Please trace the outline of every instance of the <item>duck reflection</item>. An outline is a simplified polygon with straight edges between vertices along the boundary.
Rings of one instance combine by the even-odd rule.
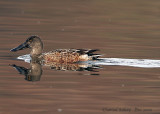
[[[80,63],[63,63],[51,62],[53,63],[48,63],[50,64],[46,63],[45,66],[50,66],[51,69],[59,71],[86,71],[97,72],[99,71],[95,70],[100,68],[100,66],[86,64],[82,63],[84,64]]]
[[[49,66],[52,70],[59,71],[78,71],[76,72],[81,71],[90,71],[90,75],[100,75],[96,72],[100,72],[97,70],[102,67],[95,65],[91,64],[77,63],[64,63],[52,62],[48,63],[40,61],[35,60],[30,62],[30,68],[26,68],[22,66],[14,65],[16,64],[10,65],[13,67],[21,74],[25,76],[25,80],[34,82],[35,81],[40,81],[43,70],[42,72],[42,66]]]
[[[14,64],[12,65],[11,66],[15,68],[19,73],[25,76],[25,80],[30,81],[40,81],[40,80],[42,73],[42,67],[40,63],[38,62],[34,62],[36,61],[30,63],[30,65],[31,67],[29,69],[22,66],[18,66]]]

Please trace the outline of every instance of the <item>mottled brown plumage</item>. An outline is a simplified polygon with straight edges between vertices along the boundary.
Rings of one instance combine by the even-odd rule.
[[[68,63],[72,63],[80,61],[85,61],[92,60],[93,58],[93,56],[89,56],[86,52],[90,52],[89,51],[88,49],[88,51],[81,53],[82,50],[78,49],[59,49],[46,53],[44,53],[43,57],[46,62],[53,62]]]

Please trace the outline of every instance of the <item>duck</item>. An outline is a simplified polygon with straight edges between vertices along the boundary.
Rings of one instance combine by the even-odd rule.
[[[44,53],[42,53],[43,49],[43,43],[40,37],[36,35],[31,35],[33,36],[28,37],[25,42],[21,44],[15,48],[14,48],[9,51],[14,52],[16,52],[20,50],[23,50],[28,48],[31,49],[30,55],[32,59],[41,60],[46,61],[46,63],[52,62],[65,63],[74,63],[82,61],[97,60],[102,55],[93,53],[100,50],[98,49],[67,49],[57,49]]]

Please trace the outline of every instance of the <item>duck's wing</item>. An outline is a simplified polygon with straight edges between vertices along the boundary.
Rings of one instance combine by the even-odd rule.
[[[66,50],[71,53],[77,53],[81,56],[83,57],[81,58],[88,56],[89,60],[95,60],[99,57],[103,55],[99,54],[97,54],[93,52],[100,51],[99,49],[67,49],[69,50],[65,49],[60,49],[64,51]]]

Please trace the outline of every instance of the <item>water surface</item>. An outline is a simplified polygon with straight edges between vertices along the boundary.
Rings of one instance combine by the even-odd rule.
[[[155,0],[152,1],[148,0],[135,1],[121,0],[112,1],[102,0],[101,1],[97,0],[46,0],[45,1],[41,0],[1,0],[0,3],[0,46],[0,113],[10,114],[33,113],[43,114],[62,113],[66,114],[77,113],[87,114],[114,113],[128,113],[127,108],[132,113],[143,114],[160,113],[160,94],[159,90],[160,84],[160,68],[143,68],[123,66],[104,66],[99,70],[98,75],[89,75],[93,72],[87,71],[79,72],[69,71],[55,71],[46,66],[43,67],[43,73],[39,81],[26,81],[24,75],[19,74],[13,67],[9,66],[9,64],[14,64],[27,68],[31,65],[22,61],[16,60],[17,57],[29,53],[29,50],[20,51],[16,53],[13,53],[8,50],[14,47],[25,41],[25,39],[31,35],[39,35],[42,39],[44,43],[44,52],[59,48],[88,48],[101,49],[100,53],[104,54],[103,58],[115,58],[160,60],[160,44],[159,46],[160,38],[160,20],[160,9],[159,11],[160,2]]]

